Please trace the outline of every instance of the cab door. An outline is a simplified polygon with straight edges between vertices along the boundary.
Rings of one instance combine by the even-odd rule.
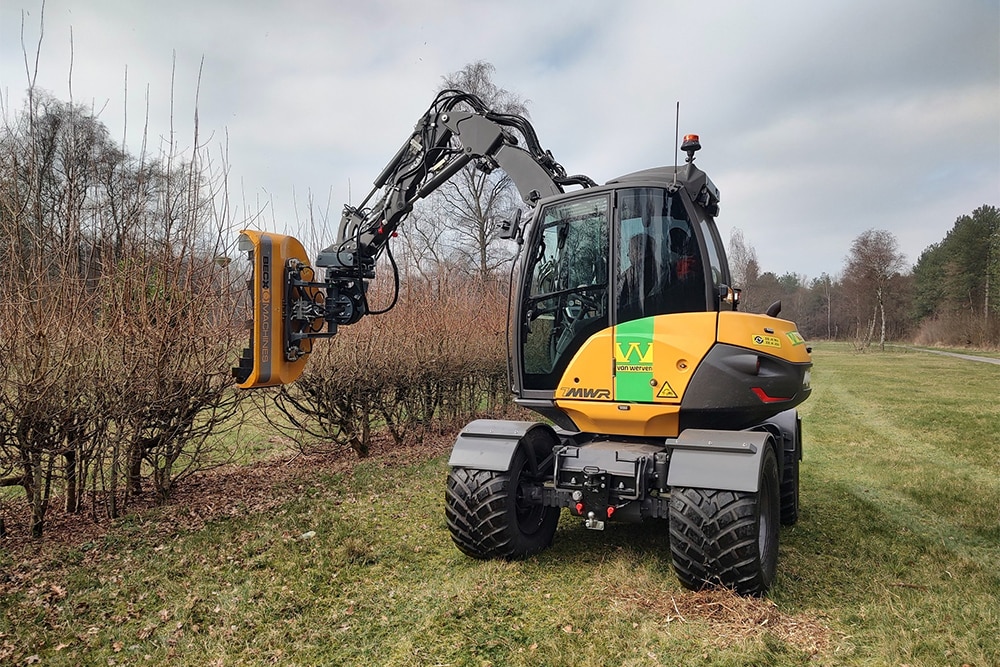
[[[611,194],[604,192],[550,203],[541,210],[527,250],[526,272],[521,286],[521,305],[518,321],[518,357],[522,378],[522,392],[525,397],[551,398],[572,359],[586,342],[599,332],[609,329],[611,297],[609,261],[611,206]],[[603,341],[591,341],[588,351],[606,360],[603,365],[606,382],[610,382],[612,347],[610,336]]]
[[[706,284],[706,269],[698,225],[692,223],[681,195],[659,187],[623,188],[616,193],[617,208],[614,258],[616,290],[613,309],[614,401],[628,403],[678,403],[689,376],[688,367],[701,358],[706,346],[714,342],[715,316],[711,311]]]

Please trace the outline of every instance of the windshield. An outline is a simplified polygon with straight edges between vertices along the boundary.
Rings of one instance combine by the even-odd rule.
[[[616,274],[617,280],[616,321],[621,322],[661,314],[706,310],[703,266],[697,237],[680,198],[661,188],[632,188],[618,191],[619,219]]]

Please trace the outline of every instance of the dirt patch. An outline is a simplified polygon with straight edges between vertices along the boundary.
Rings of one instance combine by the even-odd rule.
[[[765,598],[742,597],[727,589],[713,589],[704,591],[675,594],[658,594],[654,592],[609,590],[608,596],[628,606],[648,610],[662,616],[666,623],[704,622],[711,627],[719,647],[728,647],[744,641],[754,639],[768,633],[811,655],[825,652],[831,644],[831,632],[819,617],[810,615],[791,615],[780,611],[774,602]]]

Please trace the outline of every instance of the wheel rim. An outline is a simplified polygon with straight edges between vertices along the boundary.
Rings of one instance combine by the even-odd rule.
[[[527,494],[524,489],[531,481],[526,474],[522,463],[517,475],[512,481],[516,488],[514,508],[518,528],[524,534],[529,535],[535,533],[542,526],[544,515],[544,506],[527,501]]]
[[[766,478],[762,478],[759,499],[758,546],[758,555],[762,563],[766,561],[769,553],[772,547],[773,535],[772,525],[773,515],[773,506],[775,499],[772,495],[772,490],[771,485],[767,483]]]

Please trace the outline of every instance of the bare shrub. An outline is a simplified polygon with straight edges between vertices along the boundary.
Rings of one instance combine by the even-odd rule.
[[[914,337],[914,344],[929,346],[948,346],[971,347],[981,349],[995,347],[1000,335],[1000,324],[995,317],[984,318],[980,313],[968,312],[954,312],[926,318],[922,321]]]
[[[67,512],[79,512],[89,490],[92,516],[118,516],[149,479],[158,498],[166,497],[178,478],[220,460],[222,453],[208,449],[207,435],[229,421],[241,396],[232,391],[228,372],[236,311],[226,253],[229,236],[224,171],[213,170],[195,136],[193,152],[183,160],[169,142],[157,158],[131,157],[109,140],[108,132],[86,108],[64,102],[34,90],[20,116],[4,122],[0,148],[0,350],[5,363],[0,368],[0,469],[5,475],[0,484],[24,488],[33,536],[40,536],[51,497],[61,487]]]
[[[422,286],[404,290],[398,305],[385,315],[367,317],[355,325],[344,327],[334,340],[317,345],[300,380],[275,392],[274,401],[284,419],[271,419],[272,423],[310,451],[349,445],[360,456],[367,456],[373,432],[388,432],[397,444],[408,438],[420,439],[427,429],[445,426],[504,405],[509,401],[506,374],[505,319],[506,295],[502,290],[469,284],[442,293]]]

